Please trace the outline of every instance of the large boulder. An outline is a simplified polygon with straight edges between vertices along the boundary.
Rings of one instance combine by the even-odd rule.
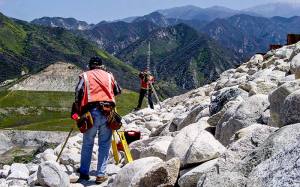
[[[26,166],[27,165],[19,163],[15,163],[11,165],[9,174],[7,178],[7,180],[11,180],[15,179],[20,180],[27,180],[29,177],[29,171]]]
[[[211,99],[211,103],[209,108],[210,112],[210,115],[213,115],[217,113],[222,110],[223,106],[228,102],[235,99],[240,95],[244,96],[248,95],[246,94],[248,93],[241,89],[236,87],[231,87],[233,88],[224,88],[212,94]]]
[[[250,153],[255,149],[261,145],[262,145],[265,140],[273,133],[278,129],[278,128],[266,126],[267,125],[256,124],[254,124],[250,126],[237,131],[231,139],[231,144],[226,148],[229,150],[233,152],[237,157],[241,159],[243,158]]]
[[[280,112],[283,105],[286,97],[295,91],[299,89],[300,89],[300,80],[296,80],[294,81],[288,82],[282,85],[275,90],[269,94],[270,108],[270,116],[271,114],[270,122],[269,124],[276,127],[283,127],[282,122],[280,118]]]
[[[217,164],[217,159],[213,159],[213,160],[208,161],[198,166],[187,172],[179,178],[178,183],[180,187],[187,187],[196,186],[199,179],[202,175],[203,175],[209,170]]]
[[[246,178],[239,173],[237,172],[226,171],[221,175],[210,173],[201,176],[198,182],[197,187],[245,187],[247,183],[247,178]]]
[[[280,118],[282,122],[281,126],[282,125],[283,126],[291,124],[300,123],[300,89],[287,96],[280,111]]]
[[[76,149],[66,149],[61,156],[60,159],[59,158],[61,164],[71,165],[75,165],[80,163],[80,157],[81,157],[79,153]]]
[[[43,153],[42,153],[38,156],[40,156],[40,160],[43,162],[50,161],[55,161],[57,160],[57,156],[55,155],[54,150],[50,149],[45,150]]]
[[[216,134],[216,138],[224,145],[228,145],[230,141],[230,139],[234,133],[241,129],[249,126],[255,123],[259,122],[260,119],[265,110],[269,107],[268,96],[266,95],[258,94],[248,98],[237,107],[237,108],[230,118],[226,122],[220,123],[217,125]]]
[[[61,167],[58,163],[50,161],[48,161],[41,164],[38,169],[37,176],[39,184],[44,185],[42,186],[61,187],[67,187],[70,185],[69,176],[64,172],[63,171]]]
[[[270,68],[266,69],[258,71],[252,75],[248,77],[247,81],[248,80],[250,80],[254,82],[254,83],[265,82],[270,82],[277,83],[283,78],[286,76],[286,72],[285,72],[278,70],[274,70],[274,68]]]
[[[153,187],[174,186],[177,180],[178,175],[179,173],[180,165],[180,161],[178,158],[174,158],[162,164],[158,164],[153,167],[142,177],[135,181],[134,179],[132,182],[132,186],[136,186],[141,187],[139,186],[148,187]]]
[[[244,186],[247,182],[246,176],[244,176],[243,167],[243,161],[245,157],[251,157],[253,151],[254,151],[265,142],[265,141],[276,129],[276,128],[258,124],[255,124],[243,129],[242,129],[235,133],[231,140],[233,142],[227,147],[227,151],[222,154],[217,160],[217,162],[210,168],[208,168],[201,173],[198,184],[203,184],[203,186],[222,186],[223,182],[224,186]],[[235,185],[232,183],[236,183]]]
[[[267,82],[263,81],[264,82],[258,82],[252,86],[249,92],[250,97],[251,95],[260,94],[266,94],[266,95],[270,93],[272,91],[277,88],[277,84],[271,82]]]
[[[300,136],[300,123],[297,124],[289,125],[281,128],[275,132],[270,135],[263,143],[252,152],[248,154],[245,156],[240,164],[239,169],[242,173],[246,176],[257,166],[261,163],[270,158],[273,156],[278,154],[284,150],[291,150],[291,148],[295,146],[293,145],[299,144]]]
[[[300,140],[298,139],[296,144],[293,144],[287,147],[267,160],[256,166],[250,174],[247,186],[252,187],[276,186],[299,186],[300,172],[299,164],[300,146]]]
[[[246,83],[247,81],[248,74],[246,73],[241,74],[244,76],[239,76],[238,78],[232,77],[231,77],[227,79],[221,79],[221,80],[217,82],[217,84],[215,88],[215,90],[218,90],[223,88],[236,86]]]
[[[210,160],[218,157],[222,153],[227,149],[219,143],[214,137],[213,135],[208,132],[204,130],[196,123],[184,128],[175,136],[170,145],[167,152],[167,159],[171,158],[176,157],[180,158],[182,168],[191,164],[196,164]]]
[[[226,112],[226,116],[228,116],[229,112],[235,110],[238,106],[243,100],[243,98],[241,97],[237,97],[236,99],[228,102],[223,106],[222,110],[213,115],[209,117],[207,121],[209,124],[210,125],[215,127],[217,126],[219,122],[224,122],[228,120],[224,115]]]
[[[298,79],[300,79],[300,53],[295,56],[293,58],[290,65],[290,68],[292,72],[293,73],[295,74],[295,78]]]
[[[173,139],[173,137],[169,136],[160,136],[158,137],[154,137],[144,140],[139,140],[132,143],[130,145],[131,154],[132,154],[134,160],[141,158],[152,156],[158,157],[162,159],[162,160],[166,160],[166,156],[168,148],[170,144]]]
[[[156,157],[148,157],[140,159],[139,159],[125,165],[119,172],[114,179],[111,185],[111,186],[115,187],[113,186],[123,187],[134,186],[133,183],[135,183],[144,177],[148,171],[149,171],[155,166],[159,164],[163,164],[163,162],[160,158]]]
[[[207,103],[203,103],[197,106],[189,113],[188,114],[177,126],[177,130],[180,130],[189,125],[196,122],[197,117],[200,112],[209,106],[209,104]]]

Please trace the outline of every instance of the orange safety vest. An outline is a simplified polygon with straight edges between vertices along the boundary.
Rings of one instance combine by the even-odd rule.
[[[148,79],[150,80],[146,81],[145,80],[144,78],[141,78],[141,88],[144,89],[148,89],[149,87],[150,82],[153,83],[154,81],[154,77],[150,75],[147,76],[149,76]]]
[[[111,102],[115,103],[115,101],[113,89],[115,85],[115,81],[113,76],[112,74],[107,72],[100,69],[95,69],[82,73],[79,77],[84,79],[84,93],[83,97],[81,101],[81,108],[88,104],[88,103],[95,102],[102,102],[106,101],[107,102]]]

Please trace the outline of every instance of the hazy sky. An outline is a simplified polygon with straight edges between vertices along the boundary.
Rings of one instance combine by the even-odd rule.
[[[103,20],[113,20],[133,16],[145,15],[155,10],[186,5],[195,5],[203,8],[216,5],[225,6],[234,9],[242,9],[261,4],[273,2],[276,0],[0,0],[0,11],[8,16],[28,21],[45,16],[73,17],[80,20],[86,21],[90,23],[97,23]],[[288,1],[299,2],[300,0],[285,0]]]

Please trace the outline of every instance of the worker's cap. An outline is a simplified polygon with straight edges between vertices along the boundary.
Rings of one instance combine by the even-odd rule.
[[[100,57],[96,56],[93,57],[92,56],[89,62],[89,67],[94,66],[101,66],[102,64],[102,59]]]

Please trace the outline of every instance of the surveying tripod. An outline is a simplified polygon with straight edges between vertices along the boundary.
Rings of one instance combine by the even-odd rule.
[[[117,140],[117,136],[118,136],[124,152],[125,154],[126,162],[129,163],[133,161],[133,159],[128,145],[125,136],[124,131],[121,131],[113,130],[112,148],[114,158],[116,165],[120,163],[120,158],[118,153]]]

